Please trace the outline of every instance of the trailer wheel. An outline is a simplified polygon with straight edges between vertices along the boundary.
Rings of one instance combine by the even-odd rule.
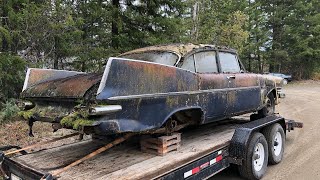
[[[272,164],[277,164],[280,162],[281,162],[283,155],[285,143],[285,134],[283,129],[281,125],[277,123],[267,127],[263,130],[263,134],[265,135],[268,145],[268,149],[269,155],[268,154],[269,163]]]
[[[253,134],[252,138],[251,138],[246,150],[246,157],[243,162],[242,165],[238,166],[239,171],[241,176],[247,179],[261,179],[265,173],[267,168],[268,160],[268,147],[267,142],[263,134],[257,132]]]

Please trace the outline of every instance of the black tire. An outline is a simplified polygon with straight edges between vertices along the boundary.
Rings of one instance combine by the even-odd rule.
[[[268,159],[268,147],[267,142],[263,134],[256,132],[258,133],[254,133],[250,140],[249,144],[246,150],[246,156],[243,162],[243,164],[238,166],[239,172],[241,176],[247,179],[255,180],[256,179],[261,179],[265,173],[267,169]],[[261,147],[262,144],[264,152],[262,152],[262,153],[264,157],[259,157],[254,153],[256,152],[260,152],[262,151],[256,151],[257,147]],[[260,164],[260,168],[262,169],[258,170],[255,168]],[[261,159],[262,163],[257,163],[257,159],[259,162],[260,158],[263,158]],[[256,166],[253,165],[257,164],[256,165]]]
[[[275,98],[272,92],[271,93],[270,92],[266,98],[266,103],[265,107],[264,107],[260,110],[258,112],[259,117],[263,118],[264,117],[271,115],[273,115],[275,112]]]
[[[268,158],[269,164],[276,164],[280,163],[283,157],[284,150],[285,144],[285,135],[284,130],[280,124],[276,123],[277,124],[274,124],[265,128],[264,127],[263,133],[267,141],[268,145],[268,154],[269,152]]]

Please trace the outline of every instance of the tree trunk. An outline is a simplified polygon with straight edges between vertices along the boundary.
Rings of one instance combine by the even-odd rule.
[[[54,60],[53,64],[53,68],[56,69],[58,69],[59,64],[58,49],[57,51],[58,47],[57,49],[58,43],[58,37],[55,36],[54,39],[54,44],[55,42],[54,47],[54,59],[52,60]]]
[[[7,21],[6,23],[8,15],[7,7],[4,7],[7,5],[7,1],[5,0],[2,1],[2,6],[1,11],[2,9],[1,18],[2,16],[1,26],[4,27],[7,25]],[[1,43],[2,47],[1,45],[2,48],[0,50],[3,51],[8,51],[8,43],[6,39],[7,38],[2,38],[2,45]]]
[[[111,44],[113,48],[118,49],[119,47],[119,25],[118,25],[120,18],[119,13],[120,15],[120,0],[112,0],[113,11],[112,24],[112,42]]]
[[[248,71],[251,72],[252,72],[251,63],[251,54],[249,54],[248,59]]]
[[[258,53],[258,71],[259,73],[264,73],[262,72],[262,63],[261,63],[261,57],[260,54]],[[259,52],[259,51],[258,51]]]
[[[192,13],[193,26],[192,28],[191,37],[192,41],[196,43],[198,38],[198,12],[199,6],[198,2],[195,2],[193,6]]]
[[[85,72],[86,70],[86,66],[85,61],[82,61],[81,64],[81,72]]]

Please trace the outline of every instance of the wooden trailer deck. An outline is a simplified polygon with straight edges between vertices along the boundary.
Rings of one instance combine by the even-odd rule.
[[[150,179],[158,177],[182,166],[215,150],[228,146],[229,142],[233,136],[234,130],[238,124],[230,122],[224,125],[210,124],[199,127],[186,129],[182,133],[181,148],[177,151],[168,153],[164,156],[157,156],[141,152],[137,138],[130,140],[88,160],[79,165],[74,167],[63,173],[59,179],[146,179]],[[54,170],[59,169],[81,158],[104,145],[94,140],[87,140],[85,141],[77,142],[70,144],[43,150],[24,155],[17,156],[11,159],[25,165],[44,172],[51,172]]]

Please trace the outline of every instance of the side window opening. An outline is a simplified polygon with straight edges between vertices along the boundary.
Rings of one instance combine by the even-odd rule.
[[[221,67],[221,71],[225,73],[231,72],[232,73],[239,73],[241,69],[240,68],[239,62],[237,58],[236,54],[229,53],[225,52],[219,52],[219,56]]]
[[[192,55],[188,57],[184,60],[182,65],[181,68],[184,69],[194,72],[195,72],[195,69],[194,56]]]
[[[200,52],[195,54],[194,56],[195,60],[196,71],[199,73],[218,73],[218,69],[216,61],[216,52],[214,51],[203,51],[205,52]]]

